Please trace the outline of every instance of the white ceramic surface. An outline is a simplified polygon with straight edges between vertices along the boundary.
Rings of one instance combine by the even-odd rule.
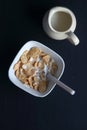
[[[49,10],[45,15],[43,19],[43,27],[45,31],[49,36],[50,37],[56,40],[62,40],[68,38],[66,39],[70,39],[68,40],[75,45],[78,45],[79,44],[79,40],[78,38],[74,33],[76,26],[76,18],[73,12],[67,8],[58,6],[59,7],[55,7]],[[64,27],[64,31],[63,29]],[[58,30],[59,29],[61,30]]]
[[[24,84],[20,81],[18,79],[15,75],[14,72],[13,68],[15,63],[17,62],[22,54],[25,50],[28,50],[33,47],[37,47],[44,51],[46,53],[47,53],[52,56],[52,57],[56,62],[58,66],[57,74],[56,75],[58,79],[58,81],[61,77],[64,71],[65,65],[64,61],[61,56],[58,56],[60,55],[56,53],[52,50],[39,42],[35,41],[30,41],[24,44],[24,45],[19,51],[13,61],[11,65],[10,66],[9,70],[8,71],[8,76],[11,82],[18,87],[23,90],[33,95],[33,96],[40,97],[44,97],[48,95],[54,88],[56,84],[51,81],[49,83],[47,89],[44,93],[41,93],[35,90]]]

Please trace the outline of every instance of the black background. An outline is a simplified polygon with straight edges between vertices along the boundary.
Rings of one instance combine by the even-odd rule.
[[[87,18],[87,5],[86,0],[42,0],[14,0],[0,0],[0,130],[16,130],[20,129],[29,130],[78,130],[76,129],[83,130],[87,130],[87,73]],[[16,54],[22,46],[25,43],[30,40],[35,40],[40,42],[52,49],[56,52],[63,57],[66,67],[63,75],[60,81],[62,81],[76,90],[76,95],[72,96],[56,86],[54,90],[45,98],[37,98],[27,93],[13,85],[9,80],[8,75],[8,70],[11,63]],[[77,36],[78,36],[80,40],[80,44],[77,46],[72,45],[66,40],[58,41],[51,39],[47,36],[43,30],[42,25],[42,21],[43,17],[47,10],[55,6],[63,6],[67,7],[73,11],[76,16],[77,20],[77,26],[75,32]]]

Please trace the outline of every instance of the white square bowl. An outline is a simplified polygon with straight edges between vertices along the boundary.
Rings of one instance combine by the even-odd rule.
[[[51,81],[49,81],[47,88],[47,90],[43,93],[41,93],[31,88],[31,87],[24,84],[15,76],[14,69],[13,70],[14,65],[19,59],[22,54],[25,50],[29,50],[33,47],[37,47],[41,49],[43,51],[51,56],[55,61],[58,66],[58,70],[57,71],[56,76],[58,80],[60,79],[64,71],[65,65],[64,61],[61,56],[49,48],[42,44],[36,41],[30,41],[26,43],[25,43],[21,49],[19,51],[13,61],[11,65],[10,66],[9,70],[8,71],[8,76],[12,83],[21,89],[29,93],[34,96],[39,97],[44,97],[48,95],[54,88],[56,84]]]

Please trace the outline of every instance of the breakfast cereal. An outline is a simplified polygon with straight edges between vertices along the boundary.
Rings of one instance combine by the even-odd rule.
[[[48,54],[47,54],[40,49],[36,47],[33,47],[29,50],[25,50],[21,56],[19,60],[14,66],[14,69],[13,67],[16,76],[21,82],[25,84],[30,86],[32,88],[40,92],[41,92],[41,93],[46,91],[48,82],[46,76],[48,71],[53,75],[54,75],[58,67],[53,58]]]

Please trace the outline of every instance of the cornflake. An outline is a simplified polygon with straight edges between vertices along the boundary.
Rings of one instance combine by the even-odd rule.
[[[58,67],[53,58],[48,54],[47,54],[40,49],[36,47],[33,47],[29,50],[25,50],[21,56],[19,60],[14,66],[14,69],[13,67],[16,76],[21,82],[25,84],[30,86],[32,88],[42,93],[46,91],[48,83],[46,76],[48,70],[52,75],[54,75],[56,71],[58,68]]]

